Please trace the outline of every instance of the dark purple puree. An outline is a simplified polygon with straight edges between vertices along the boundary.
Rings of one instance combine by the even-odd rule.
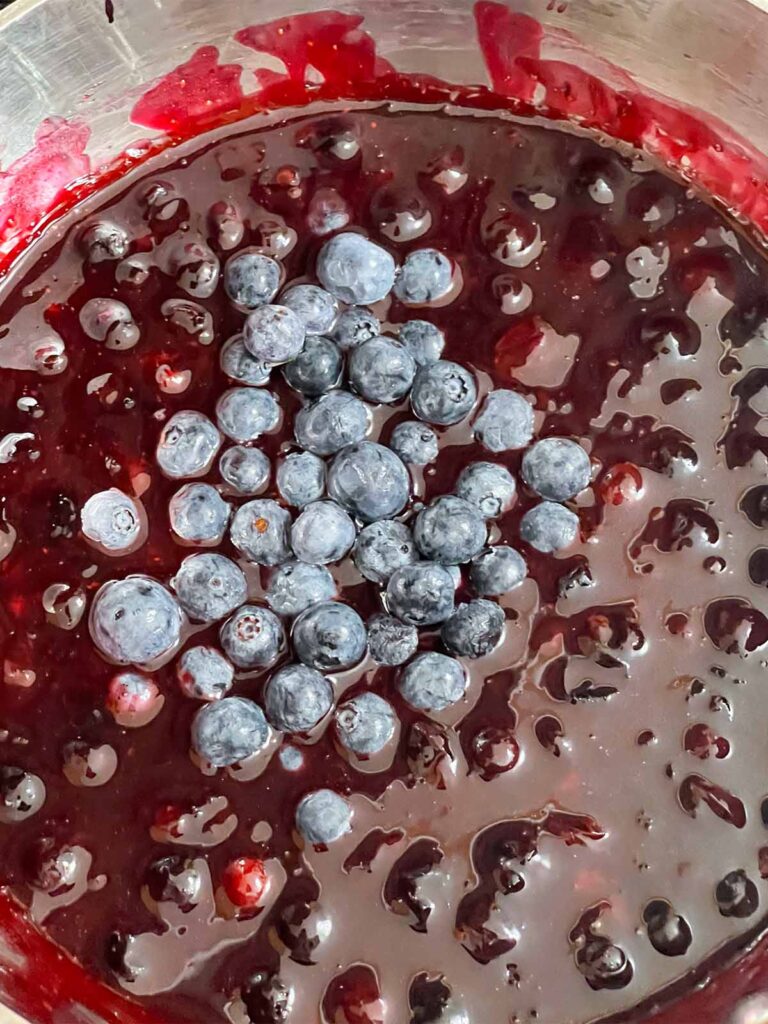
[[[723,216],[665,176],[588,139],[495,118],[377,110],[302,118],[224,138],[172,164],[173,153],[87,217],[124,225],[131,240],[128,261],[83,262],[80,224],[31,248],[22,271],[0,299],[0,381],[0,638],[4,672],[0,763],[32,772],[45,782],[45,804],[23,822],[0,825],[0,873],[54,939],[97,976],[145,999],[161,1018],[266,1022],[323,1020],[353,1024],[449,1021],[588,1021],[640,1007],[621,1020],[639,1020],[662,989],[682,995],[708,966],[727,963],[763,926],[766,873],[763,762],[768,711],[764,694],[768,552],[758,546],[768,519],[765,416],[768,412],[768,278],[761,254]],[[414,505],[452,491],[461,468],[477,458],[502,463],[518,477],[518,501],[490,532],[525,555],[530,579],[501,600],[508,624],[500,647],[468,666],[472,684],[460,708],[430,717],[410,709],[395,688],[399,671],[366,663],[338,679],[336,697],[370,688],[393,702],[402,727],[392,766],[366,772],[343,757],[328,726],[302,745],[303,768],[288,772],[275,754],[256,779],[202,771],[189,756],[190,721],[200,704],[180,693],[172,662],[152,674],[165,702],[149,725],[123,729],[105,707],[109,682],[116,671],[94,649],[83,608],[104,582],[140,572],[167,583],[190,550],[172,539],[166,509],[180,482],[164,478],[153,456],[163,422],[180,409],[212,410],[229,382],[219,369],[218,350],[245,320],[219,287],[209,299],[190,296],[152,253],[168,237],[206,242],[221,260],[249,245],[278,256],[289,280],[312,280],[316,254],[326,237],[309,229],[330,207],[402,260],[410,249],[433,245],[457,262],[464,287],[448,304],[415,309],[393,300],[377,310],[385,323],[427,318],[446,332],[445,356],[473,369],[482,395],[494,386],[521,391],[537,409],[537,435],[576,438],[591,454],[593,484],[569,505],[580,515],[581,539],[558,556],[540,554],[520,540],[519,519],[537,500],[519,479],[520,450],[491,455],[472,438],[471,419],[442,433],[438,462],[414,475]],[[147,541],[126,557],[107,557],[82,537],[78,513],[91,494],[114,486],[141,499],[149,521]],[[294,830],[295,807],[305,793],[325,786],[351,798],[353,832],[327,849],[306,847]],[[114,351],[84,335],[77,313],[93,297],[114,297],[129,306],[141,335],[135,349]],[[238,914],[220,893],[224,869],[238,856],[264,860],[273,872],[263,906]],[[258,443],[272,460],[292,447],[292,418],[302,401],[275,368],[270,385],[283,410],[283,427]],[[349,559],[333,569],[344,599],[365,618],[381,608],[379,588],[363,581]],[[102,785],[81,785],[71,771],[73,749],[111,760],[115,773]],[[203,879],[197,904],[168,901],[168,879],[189,868]],[[386,444],[394,424],[412,416],[407,402],[376,412],[371,437]],[[232,694],[259,700],[271,671],[238,675]],[[260,604],[270,570],[249,567],[250,597]],[[190,301],[210,313],[213,339],[200,335]],[[441,650],[438,630],[425,630],[419,647]],[[218,643],[218,624],[195,633],[195,642]],[[473,597],[465,572],[456,600]],[[216,550],[239,560],[228,538]]]

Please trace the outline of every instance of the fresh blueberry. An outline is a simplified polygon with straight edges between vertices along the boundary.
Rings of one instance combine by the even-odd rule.
[[[97,264],[105,261],[122,260],[127,255],[129,247],[129,236],[123,227],[108,221],[100,221],[91,224],[85,228],[79,240],[79,246],[81,251],[90,264]]]
[[[271,577],[266,593],[266,599],[270,606],[277,614],[288,617],[295,617],[312,605],[332,600],[336,595],[336,587],[333,577],[326,567],[298,561],[290,561],[276,568]]]
[[[453,266],[451,260],[438,250],[427,248],[412,251],[406,258],[398,275],[394,287],[395,295],[403,302],[409,304],[424,304],[441,299],[450,292],[453,282]]]
[[[407,349],[397,341],[388,337],[379,336],[361,344],[352,351],[349,358],[349,379],[352,386],[363,398],[376,403],[392,403],[400,401],[409,391],[413,383],[416,370],[416,364]]]
[[[373,692],[365,691],[339,705],[334,716],[335,731],[340,744],[348,751],[360,757],[366,758],[377,754],[384,750],[391,741],[395,733],[397,725],[397,717],[390,703]]]
[[[361,530],[354,548],[353,557],[359,572],[366,578],[381,585],[386,585],[393,572],[402,566],[416,563],[418,557],[411,532],[405,524],[394,520],[383,520],[369,524]]]
[[[176,673],[180,688],[187,697],[205,701],[214,701],[223,698],[232,687],[234,678],[234,668],[224,655],[214,647],[201,645],[186,649],[177,663]]]
[[[309,397],[316,397],[325,393],[335,387],[339,382],[343,368],[343,356],[337,345],[328,338],[320,335],[311,335],[307,339],[301,353],[294,359],[283,366],[283,373],[288,384],[295,390]]]
[[[506,466],[488,462],[476,462],[468,465],[460,474],[455,489],[456,495],[466,501],[479,511],[486,518],[491,519],[499,517],[513,507],[516,496],[516,481]]]
[[[238,667],[247,670],[269,667],[277,660],[285,644],[285,634],[279,618],[269,609],[253,605],[242,605],[222,626],[220,632],[220,642],[230,660]]]
[[[244,496],[257,494],[264,490],[269,481],[271,467],[269,459],[260,449],[241,446],[235,446],[225,451],[219,461],[219,472],[225,483],[238,494]]]
[[[146,665],[167,654],[180,642],[182,615],[177,601],[160,583],[146,576],[130,576],[121,580],[108,582],[101,587],[94,598],[90,616],[90,632],[96,647],[107,659],[120,664]]]
[[[242,334],[236,334],[227,341],[221,349],[219,359],[221,370],[227,376],[246,386],[259,387],[266,385],[270,381],[271,368],[258,360],[246,349]]]
[[[310,731],[326,716],[333,706],[334,699],[333,690],[327,679],[318,671],[302,664],[290,664],[281,668],[271,676],[264,690],[264,705],[268,721],[275,729],[290,733],[305,733]]]
[[[417,515],[414,530],[414,537],[417,547],[424,558],[448,565],[458,565],[469,561],[478,554],[486,542],[487,532],[486,523],[481,513],[464,499],[451,495],[444,495],[437,498]]]
[[[333,501],[315,501],[305,506],[291,528],[291,542],[294,554],[300,560],[317,566],[340,561],[351,549],[355,542],[356,532],[355,524],[346,511]]]
[[[337,452],[348,445],[361,441],[368,432],[370,421],[368,407],[356,397],[344,391],[333,391],[298,412],[294,420],[294,431],[296,440],[300,446],[319,456],[326,456]]]
[[[256,360],[270,366],[282,364],[296,357],[303,348],[306,333],[303,323],[293,311],[282,305],[264,305],[250,313],[245,322],[243,333],[243,337],[246,348]]]
[[[287,771],[294,772],[298,771],[303,767],[304,761],[304,757],[300,749],[294,746],[288,745],[280,748],[278,755],[281,766]]]
[[[411,392],[411,405],[418,418],[426,422],[441,425],[450,425],[458,422],[469,414],[476,401],[477,395],[475,382],[470,372],[460,365],[449,361],[439,360],[421,367],[417,371]]]
[[[349,802],[331,790],[321,789],[307,794],[298,804],[295,818],[297,830],[306,842],[315,845],[326,846],[341,838],[350,831],[353,812]]]
[[[281,270],[279,263],[270,257],[254,251],[243,251],[229,258],[224,268],[224,289],[231,301],[244,310],[250,311],[272,302],[280,286]]]
[[[141,520],[139,510],[132,498],[115,488],[93,494],[84,504],[81,511],[81,525],[83,534],[90,540],[111,552],[121,553],[132,547],[138,541],[141,531]]]
[[[474,423],[474,432],[477,439],[487,450],[495,453],[523,448],[530,442],[534,432],[534,414],[532,406],[519,393],[508,390],[496,390],[488,394]]]
[[[453,613],[455,587],[452,575],[444,566],[429,562],[421,562],[396,569],[387,583],[386,601],[389,612],[406,622],[419,627],[438,624],[448,618]]]
[[[244,443],[256,440],[263,434],[274,430],[280,422],[281,412],[279,404],[270,392],[246,387],[228,389],[219,399],[216,405],[216,417],[219,428],[226,436],[239,443]]]
[[[379,613],[371,617],[367,623],[369,651],[373,660],[382,665],[393,666],[404,664],[415,654],[418,644],[418,633],[416,627],[387,614]]]
[[[393,430],[388,444],[404,463],[421,466],[434,462],[438,456],[439,450],[437,434],[427,425],[418,421],[406,421],[398,424]]]
[[[289,532],[291,523],[290,514],[272,499],[257,499],[246,503],[239,508],[234,516],[230,530],[230,537],[235,547],[250,561],[260,565],[273,566],[286,561],[290,556]]]
[[[543,553],[552,553],[568,547],[574,543],[579,533],[579,518],[575,513],[561,505],[553,502],[543,501],[526,512],[520,523],[520,535],[530,546]]]
[[[166,476],[175,479],[200,477],[208,471],[221,444],[221,436],[215,425],[203,414],[195,411],[185,410],[174,414],[162,430],[156,451],[156,458],[159,466]]]
[[[455,658],[434,652],[418,654],[403,670],[398,685],[402,697],[415,709],[434,712],[440,712],[455,704],[463,698],[467,687],[467,677],[463,666]]]
[[[187,542],[199,544],[217,544],[221,542],[226,531],[230,513],[230,506],[221,497],[215,488],[206,483],[189,483],[182,486],[172,497],[169,504],[169,515],[171,528],[178,537]]]
[[[443,332],[433,324],[427,321],[416,319],[401,324],[399,332],[399,340],[409,352],[418,366],[423,366],[440,361],[445,344],[445,338]]]
[[[552,437],[537,441],[524,453],[521,469],[522,476],[527,485],[540,496],[548,500],[562,502],[574,497],[588,485],[591,474],[591,465],[589,457],[584,449],[574,441],[563,438]]]
[[[328,473],[328,494],[356,517],[366,522],[392,517],[402,510],[409,500],[410,492],[410,479],[406,467],[396,454],[383,446],[366,440],[345,448],[335,456]]]
[[[284,501],[290,505],[297,507],[302,507],[321,498],[325,490],[326,470],[325,463],[317,456],[309,452],[295,452],[286,456],[277,468],[277,488]]]
[[[367,638],[365,626],[357,612],[346,604],[327,602],[307,608],[296,620],[293,627],[292,636],[295,652],[303,663],[324,672],[333,672],[347,669],[358,663],[365,655]]]
[[[498,644],[504,629],[505,617],[503,609],[496,602],[480,599],[461,604],[456,609],[453,615],[442,624],[441,635],[445,647],[453,654],[473,659],[482,657],[490,653]]]
[[[190,556],[182,562],[171,584],[176,593],[183,608],[193,621],[209,623],[222,619],[247,598],[247,586],[245,576],[233,561],[217,553],[198,553]]]
[[[469,570],[470,581],[476,592],[482,596],[500,596],[518,587],[526,577],[527,569],[524,559],[516,550],[505,545],[499,545],[486,548],[472,560]]]
[[[381,325],[377,317],[369,310],[363,307],[352,306],[341,313],[331,334],[331,338],[342,351],[350,350],[379,335]]]
[[[324,287],[343,302],[351,304],[370,304],[385,298],[392,289],[395,278],[395,263],[393,257],[384,249],[359,234],[347,232],[333,237],[322,246],[317,259],[317,276]]]
[[[315,285],[309,284],[294,285],[281,295],[281,303],[293,311],[301,320],[308,335],[324,335],[332,329],[338,316],[338,302],[330,293]]]
[[[269,728],[261,708],[252,701],[238,697],[227,697],[207,704],[196,713],[192,723],[191,740],[193,749],[202,760],[216,767],[225,767],[247,759],[264,748],[269,738]]]

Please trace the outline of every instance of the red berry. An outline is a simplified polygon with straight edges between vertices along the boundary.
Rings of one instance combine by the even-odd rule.
[[[247,857],[241,857],[234,860],[228,865],[223,874],[222,883],[227,896],[234,906],[242,908],[253,908],[259,905],[268,887],[268,879],[263,862],[259,860]]]
[[[599,487],[604,504],[618,506],[625,502],[634,500],[642,489],[642,476],[638,467],[630,463],[619,463],[610,468],[603,477]]]

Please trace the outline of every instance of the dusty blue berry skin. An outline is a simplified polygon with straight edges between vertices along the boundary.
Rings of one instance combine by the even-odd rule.
[[[334,724],[337,739],[343,748],[358,757],[367,758],[382,752],[394,738],[398,723],[396,714],[390,703],[376,693],[365,691],[339,705],[334,716]]]
[[[438,438],[434,431],[427,424],[414,420],[398,423],[393,430],[390,438],[389,445],[401,459],[406,464],[423,466],[432,463],[437,459],[439,452]]]
[[[349,380],[355,391],[370,402],[387,404],[401,401],[408,393],[413,383],[416,370],[416,364],[407,349],[396,340],[381,336],[364,343],[352,350],[349,359]]]
[[[386,250],[358,234],[346,231],[330,239],[323,245],[318,256],[316,270],[319,281],[326,289],[343,302],[355,305],[374,303],[386,297],[392,289],[395,278],[395,263],[393,258]]]
[[[395,569],[388,582],[386,593],[386,604],[390,613],[405,622],[418,627],[423,627],[438,624],[448,618],[454,610],[455,585],[451,573],[444,566],[430,562],[420,562]]]
[[[293,311],[282,305],[263,305],[248,315],[243,330],[243,339],[246,348],[257,361],[270,366],[279,365],[295,358],[301,351],[305,341],[306,333],[303,323]]]
[[[281,278],[280,265],[272,258],[254,251],[245,251],[234,255],[225,264],[223,278],[225,291],[230,300],[244,310],[253,310],[272,301],[279,289]]]
[[[329,338],[317,334],[307,338],[302,352],[293,360],[283,366],[283,373],[288,384],[295,390],[308,397],[317,397],[329,391],[339,383],[343,368],[343,357],[341,351]]]
[[[456,495],[469,503],[488,519],[498,518],[514,506],[517,491],[515,479],[507,468],[496,463],[484,462],[476,462],[470,464],[463,469],[458,479],[455,489]]]
[[[497,603],[483,599],[460,604],[450,618],[444,622],[441,631],[441,638],[447,650],[455,655],[472,659],[480,658],[488,654],[498,645],[504,629],[505,621],[504,611]]]
[[[366,523],[394,516],[404,508],[410,498],[410,479],[406,467],[396,454],[389,449],[374,442],[363,441],[343,449],[335,457],[329,469],[327,486],[329,495],[350,513]]]
[[[296,440],[301,447],[319,456],[327,456],[337,452],[348,445],[361,441],[367,433],[370,425],[370,415],[368,407],[357,397],[344,391],[331,391],[297,413],[294,420],[294,432]]]
[[[385,585],[394,571],[401,566],[412,564],[418,560],[418,556],[411,532],[405,524],[394,520],[383,520],[369,524],[360,531],[354,548],[353,557],[360,574],[379,585]]]
[[[315,501],[305,506],[291,528],[291,542],[294,553],[299,560],[316,565],[323,565],[340,561],[351,549],[355,542],[356,532],[355,524],[346,511],[333,501]]]
[[[586,452],[579,444],[569,439],[552,437],[536,441],[524,454],[521,467],[521,473],[525,482],[536,494],[548,500],[562,502],[574,497],[588,486],[591,475],[591,462]]]
[[[496,390],[488,394],[474,423],[474,432],[477,439],[486,449],[494,453],[523,448],[530,443],[534,432],[534,414],[532,406],[519,393],[508,390]]]
[[[178,604],[174,598],[160,583],[146,576],[130,576],[121,580],[108,582],[99,589],[92,604],[89,623],[92,638],[99,651],[108,659],[119,664],[146,665],[167,654],[179,643],[183,618]]]
[[[169,517],[172,530],[178,537],[187,542],[195,544],[217,544],[223,539],[229,519],[230,507],[221,497],[216,489],[210,485],[196,482],[183,485],[172,497],[169,503]]]
[[[247,593],[247,586],[244,574],[234,562],[219,553],[208,552],[191,555],[183,561],[171,583],[185,612],[193,621],[207,623],[213,622],[223,618],[244,601]]]
[[[520,535],[530,546],[543,553],[553,553],[571,546],[577,539],[579,532],[579,519],[577,515],[562,505],[548,501],[543,501],[526,512],[520,523]]]
[[[303,323],[307,335],[318,335],[327,334],[334,327],[338,314],[338,302],[329,292],[315,285],[310,284],[293,285],[281,295],[281,303],[293,311]]]
[[[256,440],[264,434],[275,429],[280,422],[281,416],[280,406],[272,394],[266,390],[244,387],[230,389],[222,394],[216,405],[216,416],[219,429],[228,437],[239,444]]]
[[[133,499],[116,488],[111,488],[91,495],[82,507],[80,515],[82,532],[90,540],[112,553],[121,554],[129,550],[139,541],[142,531],[142,520],[139,508]]]
[[[165,475],[173,479],[193,478],[205,475],[217,453],[222,441],[221,435],[215,425],[203,414],[196,411],[184,410],[173,415],[162,430],[156,451],[156,457],[158,464]]]
[[[327,679],[317,670],[301,664],[290,664],[281,668],[272,675],[264,689],[264,703],[267,719],[274,729],[289,733],[308,733],[330,712],[334,702],[333,690]]]
[[[439,360],[421,367],[416,374],[411,392],[411,406],[417,417],[425,422],[443,426],[455,424],[467,416],[471,411],[477,399],[476,385],[471,373],[459,364],[443,360]]]
[[[369,310],[363,307],[353,306],[340,313],[330,337],[342,351],[348,351],[379,335],[381,325],[379,319]]]
[[[220,367],[225,375],[245,386],[262,387],[270,381],[271,368],[258,360],[246,349],[242,334],[236,334],[222,346],[219,357]]]
[[[379,613],[370,618],[367,623],[369,651],[371,656],[379,665],[396,666],[406,663],[415,653],[418,645],[418,633],[416,627],[387,614]]]
[[[220,642],[229,659],[237,666],[245,670],[251,670],[269,667],[276,662],[285,645],[285,636],[282,624],[279,619],[270,609],[254,605],[242,605],[222,626],[220,632]]]
[[[423,366],[436,362],[441,359],[445,343],[445,337],[442,331],[429,321],[414,319],[401,324],[398,336],[399,340],[409,352],[418,366]]]
[[[295,452],[286,456],[277,468],[277,488],[284,501],[295,507],[302,507],[321,498],[325,490],[326,476],[326,466],[322,459],[309,452]]]
[[[333,672],[347,669],[358,663],[365,656],[367,639],[366,629],[362,619],[350,606],[335,602],[327,602],[307,609],[294,622],[292,637],[295,653],[303,663],[322,672]]]
[[[240,506],[233,519],[230,530],[230,537],[234,545],[246,559],[257,564],[268,566],[277,565],[289,559],[291,551],[289,540],[291,517],[288,511],[271,499],[257,499]]]
[[[464,696],[468,682],[464,668],[455,658],[435,652],[427,652],[416,656],[402,671],[398,685],[398,689],[406,702],[416,709],[428,712],[441,712],[459,702]]]
[[[177,664],[176,671],[180,688],[185,695],[194,699],[206,701],[218,700],[225,696],[232,687],[234,676],[234,668],[221,652],[210,646],[200,645],[189,648],[183,652]]]
[[[244,760],[262,750],[269,738],[269,728],[261,708],[253,702],[239,697],[226,697],[218,701],[207,704],[196,713],[192,723],[191,736],[192,748],[202,760],[216,767],[226,767]]]
[[[458,565],[469,561],[480,552],[486,541],[487,529],[484,517],[478,510],[463,499],[452,495],[444,495],[437,498],[417,515],[414,530],[414,538],[418,549],[424,558],[447,565]]]
[[[266,599],[272,609],[281,616],[294,617],[313,605],[330,601],[336,596],[336,586],[330,571],[323,566],[313,565],[296,560],[287,562],[275,569],[270,579],[266,594]]]
[[[470,582],[477,593],[482,596],[498,596],[507,593],[520,585],[527,575],[527,566],[521,554],[507,545],[497,545],[486,548],[475,557],[470,564],[469,573]]]
[[[225,451],[219,459],[219,472],[226,485],[233,491],[242,496],[258,494],[266,488],[271,474],[271,465],[269,459],[260,449],[241,446],[233,446]]]
[[[317,846],[327,846],[341,838],[350,831],[353,813],[351,805],[347,801],[332,790],[323,789],[313,791],[302,798],[297,807],[295,819],[297,830],[307,843]]]
[[[438,250],[427,248],[412,251],[406,258],[397,277],[394,288],[395,294],[402,303],[417,305],[426,304],[444,298],[452,288],[453,278],[453,266],[451,260]]]

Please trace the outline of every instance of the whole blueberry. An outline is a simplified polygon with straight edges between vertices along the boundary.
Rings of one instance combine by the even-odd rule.
[[[526,577],[527,567],[523,557],[514,549],[504,544],[486,548],[472,560],[469,570],[469,578],[476,592],[483,596],[500,596],[518,587]]]
[[[412,564],[417,561],[418,557],[411,532],[405,524],[394,520],[383,520],[369,524],[361,530],[354,547],[353,558],[360,573],[366,578],[381,585],[386,585],[393,572],[402,566]]]
[[[444,495],[437,498],[417,515],[414,530],[414,537],[417,548],[426,559],[440,562],[446,565],[457,565],[470,561],[483,547],[486,541],[487,529],[483,515],[472,505],[463,499],[452,495]]]
[[[234,446],[224,451],[219,461],[219,472],[226,485],[238,494],[244,496],[257,494],[265,489],[269,481],[271,469],[269,458],[259,449],[242,446]]]
[[[247,670],[269,667],[277,660],[285,644],[285,635],[279,618],[269,609],[254,605],[242,605],[222,626],[220,632],[220,642],[229,659],[238,667]]]
[[[363,343],[351,351],[349,359],[349,379],[352,386],[362,397],[369,401],[379,403],[392,403],[400,401],[410,391],[416,371],[416,364],[407,349],[397,341],[388,337],[379,336]]]
[[[326,468],[322,459],[310,452],[295,452],[287,455],[279,465],[277,472],[277,488],[284,501],[295,507],[302,507],[321,498],[325,490]]]
[[[562,505],[548,501],[543,501],[526,512],[520,523],[520,535],[530,546],[543,553],[552,553],[568,547],[576,541],[579,531],[579,519],[577,515]]]
[[[124,227],[109,221],[99,221],[88,225],[84,230],[79,239],[79,248],[89,263],[95,264],[107,261],[120,260],[127,255],[129,247],[129,237]]]
[[[516,481],[506,466],[488,462],[476,462],[468,465],[461,473],[456,484],[455,493],[474,507],[487,519],[497,518],[513,507],[516,497]]]
[[[417,655],[403,670],[398,685],[402,697],[415,709],[434,712],[440,712],[455,704],[463,698],[468,683],[464,667],[454,658],[433,651]]]
[[[310,284],[293,285],[281,295],[281,303],[293,311],[301,320],[308,335],[318,335],[325,334],[333,328],[338,315],[338,302],[329,292],[315,285]]]
[[[345,232],[328,240],[320,250],[317,261],[317,275],[322,285],[339,299],[348,304],[370,304],[385,298],[392,289],[395,278],[395,263],[393,257],[384,249],[360,235],[352,232]]]
[[[313,565],[296,560],[287,562],[276,568],[271,577],[266,592],[266,599],[270,606],[277,614],[293,618],[312,605],[328,601],[336,596],[336,586],[333,578],[328,569],[320,565]]]
[[[534,414],[532,406],[519,393],[508,390],[496,390],[488,394],[474,423],[474,432],[477,439],[485,448],[494,453],[522,448],[529,444],[534,432]]]
[[[309,397],[316,397],[325,393],[335,387],[339,382],[343,368],[343,356],[338,347],[329,338],[319,335],[312,335],[307,338],[303,349],[297,357],[284,365],[283,373],[288,384],[295,390]]]
[[[215,701],[225,696],[232,687],[234,678],[234,668],[225,656],[214,647],[201,645],[189,648],[183,652],[177,664],[176,673],[180,688],[186,696],[203,701]]]
[[[110,488],[92,495],[84,504],[81,511],[81,525],[83,534],[90,540],[111,552],[121,553],[132,547],[139,539],[141,532],[141,519],[139,509],[133,499],[116,488]]]
[[[256,360],[270,366],[282,364],[296,357],[303,348],[306,334],[302,321],[291,309],[281,305],[263,305],[249,314],[244,324],[243,337],[246,348]]]
[[[390,438],[389,445],[401,459],[404,463],[409,464],[423,466],[433,462],[437,459],[439,451],[438,438],[434,431],[424,423],[415,420],[402,422],[395,426]]]
[[[11,765],[3,765],[0,769],[0,822],[5,825],[18,823],[38,813],[44,805],[46,798],[46,788],[42,779],[33,773]]]
[[[327,456],[363,439],[367,433],[370,425],[369,409],[361,400],[345,391],[332,391],[297,413],[294,420],[294,432],[296,440],[300,446],[319,456]]]
[[[238,443],[250,442],[273,430],[278,426],[281,416],[280,406],[272,394],[265,390],[244,387],[230,389],[222,394],[216,405],[216,417],[219,428],[228,437]]]
[[[321,565],[340,561],[351,549],[355,542],[356,532],[355,524],[346,511],[333,501],[315,501],[305,506],[291,528],[291,542],[294,553],[299,560],[312,564]]]
[[[235,547],[250,561],[260,565],[273,566],[285,561],[290,557],[289,533],[291,522],[290,514],[272,499],[257,499],[246,503],[239,508],[234,516],[230,530],[230,537]]]
[[[453,654],[473,659],[482,657],[488,654],[498,645],[504,629],[505,617],[503,609],[496,602],[480,599],[460,604],[450,618],[444,622],[441,631],[441,637],[446,648]]]
[[[258,360],[246,349],[242,334],[237,334],[232,337],[221,347],[219,358],[220,368],[225,375],[246,386],[259,387],[263,386],[269,382],[272,368]]]
[[[333,690],[327,679],[318,671],[302,664],[290,664],[281,668],[270,677],[264,692],[264,703],[268,721],[277,730],[292,733],[306,733],[313,729],[331,710],[334,701]]]
[[[281,270],[279,263],[270,257],[254,251],[247,250],[231,256],[225,265],[223,278],[225,291],[230,300],[244,310],[250,311],[272,302],[280,286]]]
[[[418,366],[423,366],[440,361],[445,344],[445,338],[443,332],[432,323],[418,319],[404,322],[400,327],[398,338],[410,353]]]
[[[221,497],[216,489],[209,484],[199,483],[186,483],[171,498],[169,504],[169,516],[171,528],[178,537],[190,543],[203,544],[217,544],[221,542],[226,531],[230,513],[230,506]]]
[[[419,627],[437,624],[448,618],[453,613],[455,588],[453,576],[444,566],[429,562],[420,562],[396,569],[387,583],[386,601],[389,612],[406,622]]]
[[[261,708],[252,701],[238,697],[226,697],[218,701],[207,704],[197,712],[192,722],[191,737],[192,748],[202,760],[216,767],[225,767],[244,760],[262,750],[268,741],[269,729]]]
[[[244,574],[236,564],[226,557],[216,553],[197,553],[184,559],[171,583],[183,608],[193,621],[209,623],[222,619],[246,599],[247,586]]]
[[[367,638],[365,626],[357,612],[347,605],[335,602],[327,602],[307,608],[296,620],[293,627],[292,638],[295,652],[303,663],[324,672],[333,672],[347,669],[358,663],[365,655]]]
[[[295,818],[297,830],[307,843],[325,846],[341,838],[350,831],[353,812],[349,802],[331,790],[321,789],[307,794],[298,804]]]
[[[374,661],[381,665],[394,666],[404,664],[415,654],[418,644],[418,633],[415,626],[404,622],[390,615],[379,613],[370,618],[367,623],[369,652]]]
[[[392,517],[403,509],[410,497],[410,479],[406,467],[396,454],[389,449],[373,442],[362,441],[345,448],[336,455],[329,470],[327,486],[329,495],[356,517],[366,522]]]
[[[439,360],[421,367],[417,371],[411,392],[411,405],[416,416],[423,421],[439,425],[450,425],[458,422],[469,414],[476,401],[477,395],[475,382],[470,372],[460,365],[449,361]]]
[[[353,306],[345,310],[339,315],[334,328],[330,335],[332,339],[342,351],[350,350],[379,335],[381,324],[377,317],[369,310],[363,307]]]
[[[561,502],[572,498],[587,487],[591,474],[591,465],[589,457],[584,449],[574,441],[564,438],[551,437],[537,441],[524,453],[521,469],[522,476],[528,486],[540,496],[548,500]]]
[[[189,409],[174,414],[162,430],[156,451],[156,458],[159,466],[166,476],[176,479],[198,477],[204,475],[210,467],[222,441],[218,428],[203,414]]]
[[[146,665],[167,654],[179,643],[182,623],[181,609],[171,593],[153,579],[139,575],[105,583],[96,594],[92,605],[89,624],[92,638],[99,651],[111,661],[121,664]]]
[[[390,703],[373,692],[367,691],[341,703],[336,710],[334,717],[335,731],[340,744],[347,750],[360,757],[370,757],[383,751],[391,741],[395,733],[397,725],[397,717]]]
[[[395,294],[401,302],[409,304],[424,304],[439,300],[450,292],[453,282],[453,265],[450,259],[437,250],[430,248],[413,250],[406,258],[398,274],[394,287]]]

